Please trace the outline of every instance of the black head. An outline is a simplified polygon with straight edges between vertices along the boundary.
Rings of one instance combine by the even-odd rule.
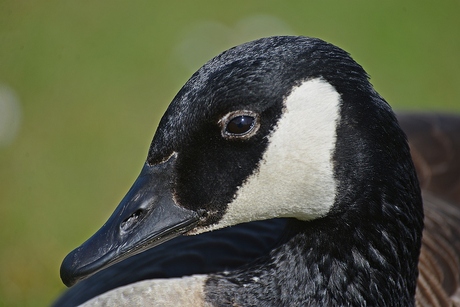
[[[208,62],[193,75],[173,100],[162,119],[150,147],[146,163],[138,179],[109,220],[94,236],[66,257],[61,268],[61,277],[68,286],[101,269],[180,234],[198,233],[249,221],[280,217],[293,217],[302,220],[314,220],[325,216],[347,214],[352,211],[361,212],[359,206],[343,206],[344,201],[352,201],[358,191],[376,194],[379,189],[361,187],[393,181],[391,175],[383,176],[383,172],[394,165],[404,163],[411,174],[400,180],[399,185],[404,185],[408,181],[414,186],[414,175],[406,142],[389,106],[373,89],[364,70],[344,51],[319,39],[300,37],[270,37],[247,43],[228,50]]]

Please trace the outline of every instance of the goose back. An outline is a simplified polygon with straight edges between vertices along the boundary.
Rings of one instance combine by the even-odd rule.
[[[419,264],[419,275],[416,296],[418,306],[450,306],[454,304],[460,304],[459,282],[460,266],[459,258],[460,254],[460,120],[458,116],[442,114],[401,114],[398,118],[401,125],[408,137],[412,156],[423,192],[424,208],[425,217],[424,222],[425,226],[422,239],[422,246]]]

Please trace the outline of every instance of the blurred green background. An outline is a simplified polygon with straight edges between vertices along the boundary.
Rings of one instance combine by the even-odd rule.
[[[65,288],[59,279],[59,266],[64,256],[80,244],[100,227],[124,195],[140,170],[157,124],[168,103],[194,70],[210,58],[226,48],[258,37],[279,34],[293,34],[319,37],[345,48],[368,71],[376,88],[396,109],[460,112],[460,5],[459,1],[277,1],[120,1],[116,0],[80,1],[57,0],[44,1],[0,0],[0,306],[47,306]]]

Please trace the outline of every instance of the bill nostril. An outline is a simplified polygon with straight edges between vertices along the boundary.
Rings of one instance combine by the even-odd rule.
[[[127,218],[122,222],[120,226],[121,230],[126,231],[130,229],[136,222],[140,220],[140,219],[144,214],[144,210],[140,209],[139,209],[134,212]]]

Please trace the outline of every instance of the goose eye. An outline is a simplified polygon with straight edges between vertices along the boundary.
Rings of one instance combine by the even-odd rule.
[[[221,128],[221,132],[223,137],[228,139],[241,138],[246,139],[251,137],[257,132],[260,125],[259,120],[258,114],[252,111],[246,110],[240,110],[229,113],[219,120],[219,124]]]
[[[229,121],[226,127],[226,132],[233,135],[243,135],[247,133],[254,127],[255,119],[254,117],[246,115],[241,115],[233,118]]]

